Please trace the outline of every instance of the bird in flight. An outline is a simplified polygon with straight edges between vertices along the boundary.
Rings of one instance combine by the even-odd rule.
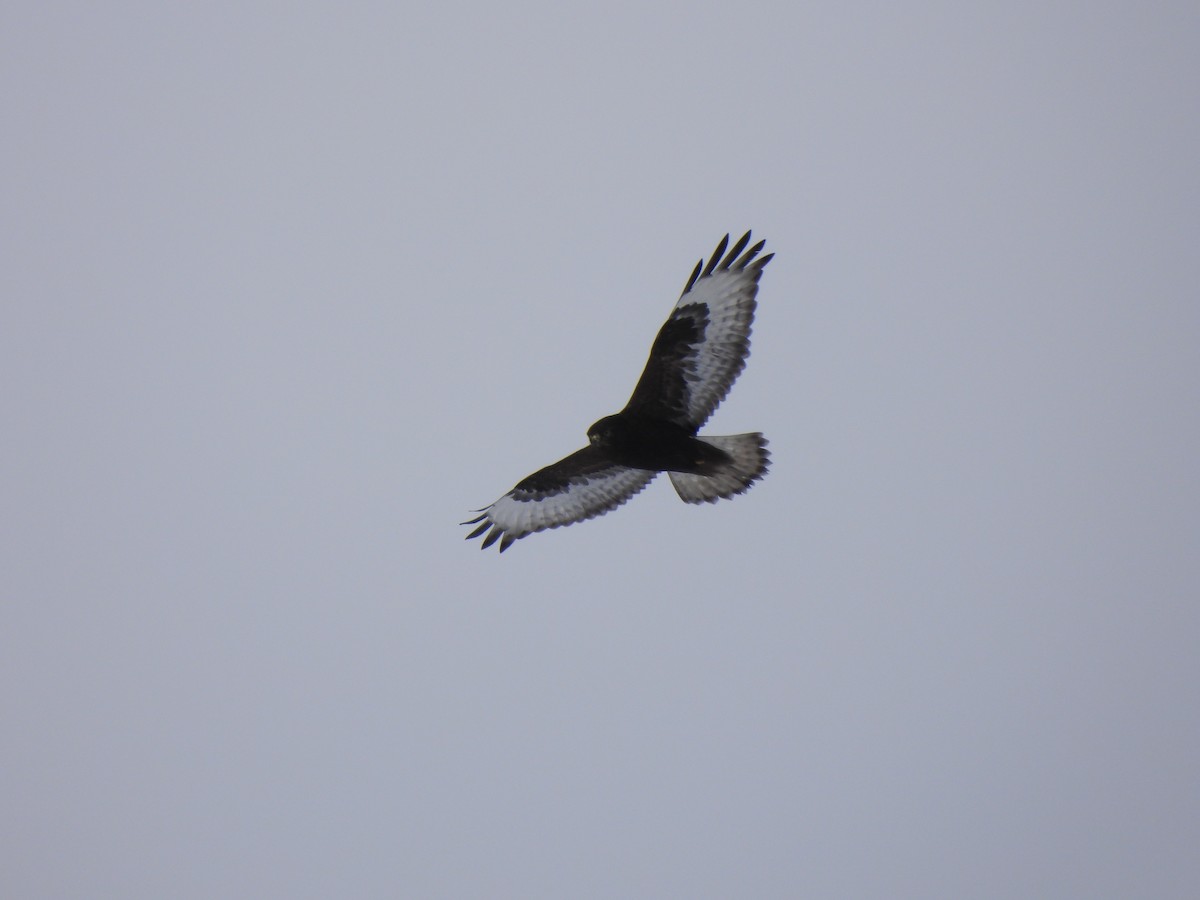
[[[624,410],[596,421],[588,430],[588,446],[530,475],[464,525],[478,525],[466,538],[483,537],[483,549],[499,541],[501,552],[526,535],[596,517],[620,506],[665,470],[681,500],[690,503],[713,502],[740,494],[765,475],[770,459],[762,433],[719,436],[697,434],[745,368],[759,279],[772,254],[758,256],[766,242],[760,241],[747,249],[751,236],[749,231],[728,250],[729,236],[724,236],[707,262],[698,262],[671,314],[657,335],[646,366]]]

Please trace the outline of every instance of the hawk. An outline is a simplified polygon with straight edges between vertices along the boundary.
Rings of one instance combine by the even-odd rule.
[[[699,430],[727,394],[746,363],[759,279],[772,254],[760,256],[764,240],[746,249],[752,235],[748,232],[727,251],[729,234],[720,241],[707,263],[698,262],[671,314],[657,335],[644,370],[624,410],[596,421],[588,430],[589,445],[520,481],[513,489],[463,525],[478,525],[466,538],[483,537],[483,549],[499,540],[501,552],[526,535],[596,517],[620,506],[665,470],[681,500],[690,503],[713,502],[740,494],[765,475],[769,462],[766,439],[760,432],[728,436],[697,435]]]

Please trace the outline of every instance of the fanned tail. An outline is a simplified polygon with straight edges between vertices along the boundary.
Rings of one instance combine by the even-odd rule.
[[[731,460],[724,470],[714,475],[703,475],[674,472],[669,473],[672,483],[681,499],[688,503],[715,502],[744,492],[765,475],[769,465],[769,453],[766,448],[768,442],[761,433],[748,433],[731,436],[697,436],[698,439],[722,450],[730,456]]]

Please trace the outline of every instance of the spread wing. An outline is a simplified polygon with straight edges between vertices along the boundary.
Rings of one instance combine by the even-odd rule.
[[[486,534],[481,547],[486,548],[499,539],[501,553],[516,540],[534,532],[571,524],[601,515],[621,505],[644,488],[657,475],[655,471],[630,468],[613,463],[600,449],[589,446],[523,479],[514,489],[480,512],[479,516],[462,524],[479,524],[466,538],[471,539]]]
[[[624,411],[673,421],[694,429],[703,424],[725,397],[746,363],[759,279],[773,253],[757,258],[765,243],[761,241],[746,250],[751,235],[749,231],[725,254],[729,236],[722,239],[705,266],[703,259],[696,266],[667,322],[663,325],[651,349],[649,361]]]

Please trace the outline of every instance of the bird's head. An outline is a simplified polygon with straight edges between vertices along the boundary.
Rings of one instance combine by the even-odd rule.
[[[622,421],[618,415],[611,415],[597,421],[588,430],[588,438],[592,445],[612,444],[614,438],[622,428]]]

